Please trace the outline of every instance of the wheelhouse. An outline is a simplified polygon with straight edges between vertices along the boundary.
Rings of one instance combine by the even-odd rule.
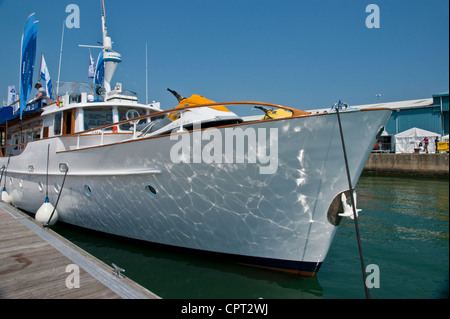
[[[146,115],[161,111],[159,103],[155,102],[147,105],[138,103],[137,97],[134,92],[123,90],[121,84],[117,83],[113,90],[106,93],[100,85],[82,83],[68,82],[58,84],[53,95],[57,97],[55,102],[48,100],[41,100],[32,105],[28,105],[21,120],[17,111],[2,120],[0,126],[1,138],[1,154],[6,156],[19,154],[25,147],[28,142],[35,140],[79,133],[90,130],[90,134],[100,133],[92,129],[111,124],[134,117]],[[103,133],[112,133],[133,134],[130,130],[132,124],[128,123],[106,129]],[[149,118],[140,121],[144,123],[151,120]]]

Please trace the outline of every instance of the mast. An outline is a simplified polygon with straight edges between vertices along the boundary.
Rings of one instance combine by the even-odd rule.
[[[102,49],[102,53],[99,57],[100,60],[97,61],[97,67],[103,63],[104,67],[104,72],[103,83],[97,83],[104,86],[105,92],[105,98],[106,100],[107,93],[111,91],[111,85],[110,83],[118,63],[122,61],[119,53],[112,50],[112,42],[111,37],[107,36],[106,18],[104,1],[102,0],[102,7],[103,11],[101,16],[102,28],[102,46],[78,45],[81,47],[100,48]],[[95,82],[97,79],[97,73],[100,69],[98,67],[96,71]]]
[[[40,65],[39,69],[38,78],[38,83],[40,83],[41,79],[41,75],[42,63],[43,53],[41,53]]]
[[[147,42],[146,44],[146,104],[148,104],[148,70],[147,55]]]
[[[107,94],[111,89],[111,80],[117,66],[117,64],[121,62],[121,55],[118,53],[112,50],[112,42],[111,38],[107,34],[107,28],[105,24],[105,14],[102,15],[103,39],[103,57],[105,73],[104,74],[104,81],[103,85]]]
[[[62,34],[61,41],[60,52],[59,63],[58,72],[57,87],[56,91],[56,95],[57,97],[59,93],[60,75],[61,66],[62,52],[63,47],[64,29],[64,25],[65,21],[63,19],[62,30]]]

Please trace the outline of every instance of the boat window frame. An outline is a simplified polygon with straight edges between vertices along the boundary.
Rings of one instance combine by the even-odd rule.
[[[104,107],[89,107],[83,109],[83,130],[85,131],[89,130],[94,129],[97,127],[108,125],[112,125],[114,123],[114,119],[113,108],[111,107],[106,108]],[[98,124],[98,119],[96,124],[92,126],[86,125],[88,123],[89,119],[89,115],[91,115],[95,113],[101,111],[105,113],[105,114],[109,112],[109,117],[108,117],[106,122],[104,123]],[[108,129],[105,130],[112,130],[112,128]]]
[[[63,113],[61,112],[56,112],[53,117],[53,134],[54,136],[58,136],[62,134],[63,115]],[[58,126],[58,122],[59,120],[59,124]],[[57,119],[58,118],[60,119]]]
[[[121,121],[126,120],[126,112],[132,109],[136,110],[140,115],[141,116],[147,115],[148,113],[146,109],[142,109],[138,107],[131,107],[128,105],[118,105],[117,108],[118,120]],[[127,124],[123,124],[119,125],[119,129],[120,131],[124,131],[126,132],[130,130],[133,126],[131,123],[125,123]],[[150,117],[146,119],[141,119],[138,124],[142,124],[147,123],[150,121]]]

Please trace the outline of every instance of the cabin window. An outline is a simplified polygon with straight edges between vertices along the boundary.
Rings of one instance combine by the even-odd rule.
[[[15,150],[19,149],[20,137],[20,135],[18,134],[14,134],[13,136],[13,140],[14,150]]]
[[[127,119],[126,115],[129,110],[132,110],[129,108],[120,107],[118,108],[119,114],[119,121],[127,120]],[[127,131],[128,130],[132,127],[132,124],[131,123],[128,123],[120,125],[120,129],[123,130]],[[142,109],[135,108],[134,110],[138,112],[140,117],[146,114],[145,111],[141,110]],[[146,123],[147,119],[142,119],[144,120],[140,120],[138,124]]]
[[[34,140],[35,139],[34,136],[34,132],[32,131],[26,131],[24,135],[25,139],[24,143],[25,142],[26,143]]]
[[[81,101],[81,94],[71,94],[69,97],[69,104],[74,103],[80,103]]]
[[[60,135],[61,133],[62,115],[61,113],[56,113],[54,116],[54,121],[53,125],[54,129],[54,135]]]
[[[111,124],[113,123],[112,110],[110,109],[94,109],[86,108],[84,111],[84,130],[88,130],[93,129],[97,127],[106,125]]]

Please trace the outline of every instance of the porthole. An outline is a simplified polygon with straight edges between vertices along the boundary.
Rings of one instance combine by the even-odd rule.
[[[150,184],[146,184],[148,185],[145,185],[145,193],[151,198],[153,198],[157,196],[158,192],[155,186]]]
[[[84,192],[86,196],[90,197],[92,193],[92,191],[89,185],[84,185]]]
[[[59,170],[64,173],[68,171],[68,169],[69,169],[67,164],[65,163],[60,163],[59,166]]]

